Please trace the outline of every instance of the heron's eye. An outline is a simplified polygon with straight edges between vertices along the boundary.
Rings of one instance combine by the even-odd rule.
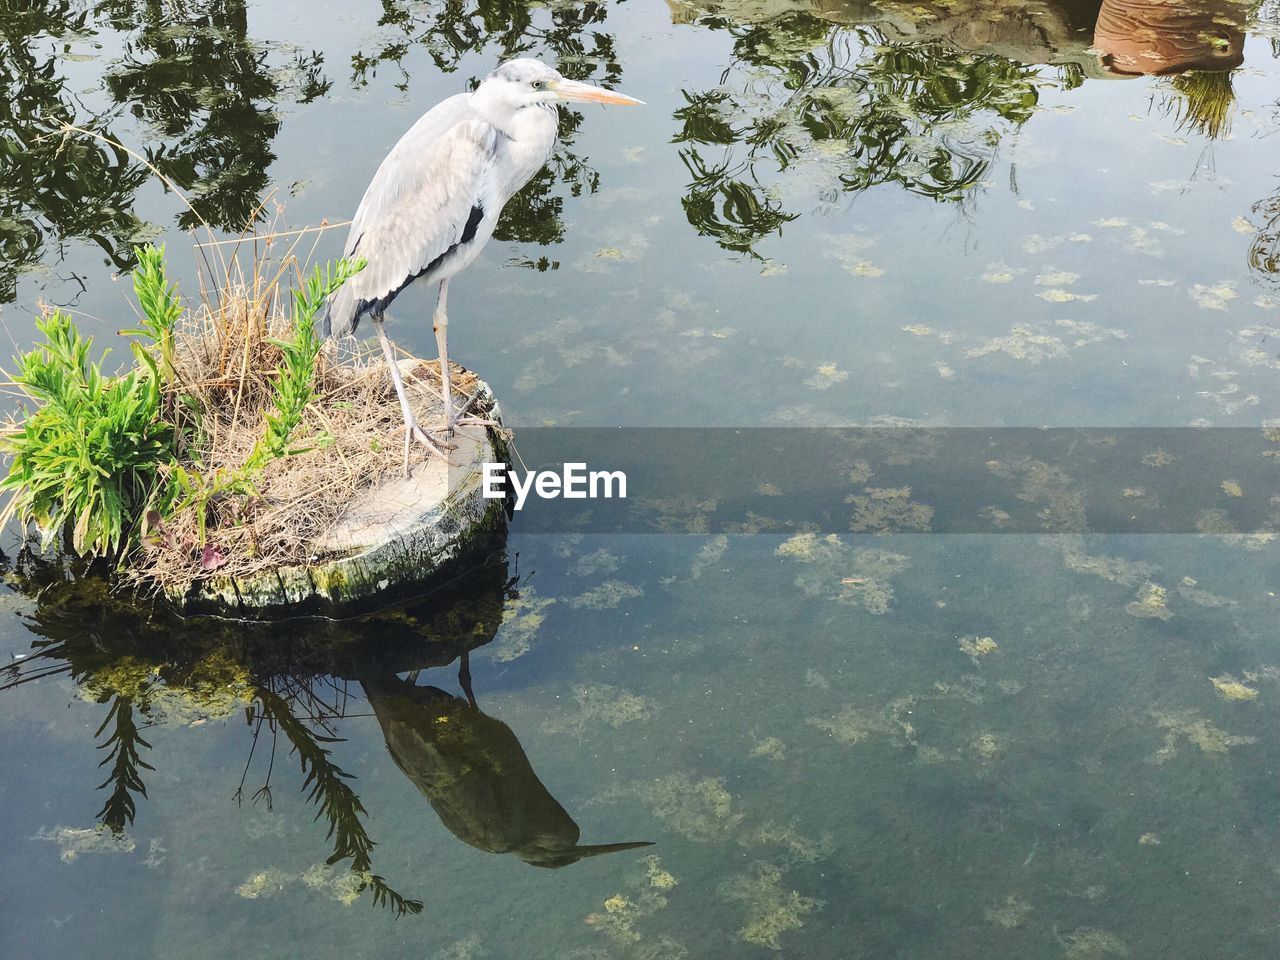
[[[532,88],[536,90],[540,89],[544,86],[543,81],[539,80],[533,80],[531,83]]]

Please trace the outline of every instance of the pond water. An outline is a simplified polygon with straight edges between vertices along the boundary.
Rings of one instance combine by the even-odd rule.
[[[731,523],[716,522],[718,490],[696,475],[623,533],[544,528],[520,515],[491,560],[408,608],[347,623],[298,622],[267,631],[229,623],[181,623],[66,584],[31,560],[10,564],[0,610],[0,957],[801,958],[1273,956],[1280,932],[1280,643],[1276,629],[1280,516],[1266,428],[1280,400],[1280,9],[1272,2],[1099,0],[683,0],[632,2],[84,3],[62,0],[0,11],[0,312],[15,352],[29,348],[41,303],[65,306],[103,343],[131,321],[126,275],[136,241],[162,239],[186,291],[197,285],[192,223],[234,235],[267,195],[265,221],[283,228],[346,220],[389,145],[426,109],[517,52],[645,99],[645,108],[567,112],[552,168],[510,205],[498,238],[450,288],[450,353],[486,376],[515,429],[594,428],[842,428],[836,469],[816,489],[766,441],[738,450],[756,502]],[[948,490],[945,452],[967,433],[1044,426],[1094,429],[1082,446],[1130,451],[1134,473],[1085,475],[1068,459],[1011,447]],[[412,288],[392,308],[388,330],[407,348],[430,357],[432,291]],[[134,156],[79,131],[97,131],[142,154],[191,200],[187,209]],[[771,519],[769,501],[828,504],[811,522]],[[1251,436],[1215,460],[1191,437]],[[864,427],[932,430],[889,434],[888,448],[863,446]],[[319,233],[315,257],[338,254],[342,230]]]

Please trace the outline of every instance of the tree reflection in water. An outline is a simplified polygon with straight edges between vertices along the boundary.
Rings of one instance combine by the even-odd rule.
[[[65,131],[69,124],[131,146],[144,138],[146,159],[191,200],[177,220],[183,229],[203,225],[237,234],[260,218],[281,127],[281,105],[305,105],[324,98],[332,89],[321,52],[301,52],[251,36],[249,0],[200,0],[175,6],[137,0],[107,0],[89,7],[71,0],[44,0],[0,14],[0,304],[14,300],[18,275],[49,258],[49,245],[89,238],[103,249],[113,269],[124,271],[133,265],[132,245],[154,231],[135,214],[136,194],[151,176],[145,165],[94,137]],[[352,84],[361,88],[383,64],[400,70],[402,89],[411,79],[404,60],[416,45],[429,49],[437,69],[455,71],[463,55],[492,45],[494,57],[527,54],[552,62],[567,76],[615,85],[622,79],[612,36],[602,29],[609,8],[603,3],[564,4],[548,12],[527,0],[469,3],[446,0],[426,5],[384,0],[381,25],[396,35],[376,50],[354,56]],[[551,163],[507,206],[495,235],[502,239],[547,245],[564,239],[564,198],[596,191],[600,177],[573,145],[582,114],[562,111],[560,145]],[[91,49],[96,36],[118,33],[124,54],[106,69],[101,97],[91,93],[92,108],[68,86],[66,57],[77,42]],[[527,264],[544,270],[553,264],[543,257]]]
[[[1280,190],[1270,197],[1257,202],[1251,209],[1258,227],[1248,254],[1249,264],[1255,278],[1266,284],[1280,285]],[[1280,59],[1280,0],[1264,0],[1257,10],[1258,20],[1273,25],[1269,40],[1273,58]],[[1271,123],[1280,126],[1280,98],[1271,108],[1273,114]]]
[[[725,31],[733,38],[734,60],[717,88],[683,92],[688,104],[676,113],[684,126],[675,139],[692,178],[683,204],[691,225],[726,249],[759,257],[757,245],[799,214],[785,207],[777,179],[802,168],[817,180],[819,201],[826,204],[875,186],[893,183],[910,192],[942,202],[965,202],[984,184],[1003,138],[1031,119],[1044,87],[1074,88],[1090,77],[1165,76],[1166,104],[1181,126],[1214,140],[1226,131],[1232,100],[1230,74],[1241,63],[1245,25],[1257,5],[1217,0],[1180,5],[1152,0],[1031,0],[1012,6],[979,0],[963,3],[906,0],[811,0],[807,3],[731,0],[669,0],[674,19]]]
[[[192,206],[180,216],[181,227],[203,223],[237,233],[253,220],[275,156],[270,146],[279,129],[278,104],[311,102],[328,91],[320,53],[286,55],[248,35],[247,0],[201,0],[176,6],[129,0],[109,0],[92,7],[66,0],[46,0],[0,13],[0,237],[0,303],[14,300],[17,275],[46,258],[46,245],[83,237],[99,244],[116,270],[133,266],[132,245],[151,231],[133,211],[137,192],[151,175],[145,166],[104,141],[66,130],[72,125],[120,142],[138,141],[137,133],[119,134],[135,120],[146,124],[148,161],[189,196]],[[124,57],[104,77],[103,105],[92,109],[68,85],[66,56],[110,29],[124,35]]]
[[[407,606],[346,621],[314,620],[272,626],[216,621],[179,622],[158,613],[148,618],[92,576],[65,580],[64,572],[27,558],[7,577],[10,587],[40,598],[25,624],[36,635],[30,656],[0,670],[0,691],[61,674],[71,677],[82,699],[108,705],[94,736],[103,755],[105,801],[96,816],[102,827],[121,835],[134,822],[139,798],[147,798],[146,777],[163,761],[143,735],[148,727],[244,717],[251,733],[248,756],[233,799],[272,807],[284,751],[298,762],[303,794],[327,827],[331,849],[323,863],[349,867],[353,893],[365,892],[396,915],[421,912],[422,903],[401,893],[373,869],[375,844],[355,777],[340,764],[343,720],[373,710],[395,763],[423,794],[449,830],[468,845],[493,853],[512,853],[534,865],[559,868],[590,856],[649,845],[643,842],[580,846],[577,824],[539,780],[512,729],[479,709],[470,685],[469,653],[495,638],[508,603],[519,597],[503,551],[497,549],[466,575]],[[414,682],[419,672],[457,661],[465,699]]]
[[[1211,139],[1226,133],[1233,101],[1231,79],[1249,19],[1276,17],[1276,4],[1215,0],[1180,5],[1147,0],[1026,0],[1013,6],[988,0],[943,3],[936,0],[669,0],[673,18],[728,33],[734,58],[716,88],[685,91],[675,141],[690,176],[682,203],[692,226],[729,251],[757,256],[760,242],[800,215],[778,178],[811,176],[823,205],[885,183],[942,202],[970,201],[985,182],[1002,140],[1030,119],[1045,85],[1071,87],[1096,76],[1160,76],[1165,104],[1182,126]],[[332,88],[321,53],[290,51],[251,36],[249,0],[201,0],[176,7],[135,0],[104,0],[91,8],[71,0],[43,0],[0,15],[0,303],[14,299],[17,275],[45,258],[47,246],[82,237],[100,245],[115,270],[131,266],[131,245],[151,229],[134,213],[135,195],[149,177],[145,167],[97,139],[60,132],[67,123],[130,142],[139,122],[154,136],[147,158],[193,200],[179,220],[187,228],[202,218],[217,229],[239,232],[256,214],[269,182],[282,105],[322,100]],[[396,71],[398,88],[409,89],[412,55],[424,50],[436,70],[456,71],[467,54],[539,56],[571,77],[616,86],[623,72],[607,22],[611,4],[598,0],[543,5],[532,0],[383,0],[376,39],[352,57],[351,85],[365,88],[381,70]],[[565,199],[596,191],[600,176],[574,144],[582,114],[562,111],[560,145],[550,165],[507,205],[495,235],[500,239],[547,245],[563,240]],[[104,105],[88,106],[68,89],[64,55],[108,30],[120,33],[125,53],[103,78]],[[523,264],[545,270],[554,263],[541,256]]]
[[[70,238],[86,238],[100,246],[114,267],[123,271],[131,264],[131,244],[144,234],[144,224],[132,211],[134,195],[149,176],[123,152],[89,138],[61,136],[58,126],[67,122],[100,132],[108,128],[110,115],[86,109],[67,89],[61,61],[63,51],[90,28],[90,14],[74,0],[49,0],[43,4],[24,5],[20,11],[0,11],[0,304],[14,300],[18,274],[43,260],[47,243],[60,244]]]
[[[785,209],[768,175],[806,167],[819,175],[823,202],[889,182],[939,201],[962,201],[981,183],[1004,133],[1029,119],[1038,101],[1038,70],[998,55],[965,52],[941,42],[894,43],[877,26],[836,26],[813,14],[799,11],[762,23],[737,24],[716,16],[707,21],[728,31],[734,38],[735,61],[731,73],[741,77],[708,91],[683,93],[688,105],[679,111],[681,155],[692,176],[684,203],[691,225],[729,250],[759,256],[756,245],[798,214]],[[718,158],[706,160],[704,147],[724,147]]]
[[[106,74],[106,88],[113,100],[160,137],[159,145],[145,149],[150,162],[187,193],[192,209],[184,210],[178,222],[188,229],[204,223],[238,232],[254,221],[259,199],[268,185],[268,170],[275,158],[271,145],[280,128],[279,103],[308,104],[327,93],[332,83],[322,74],[323,55],[317,52],[292,54],[284,64],[273,62],[273,48],[248,36],[247,0],[211,0],[183,5],[177,13],[168,6],[125,0],[107,0],[96,9],[101,22],[127,36],[124,55]]]
[[[566,77],[616,88],[623,80],[613,36],[603,30],[610,4],[602,2],[560,3],[549,6],[529,0],[454,0],[428,5],[397,0],[382,0],[383,12],[378,24],[385,30],[376,48],[353,56],[353,79],[357,86],[366,85],[381,67],[392,67],[400,73],[399,89],[407,89],[410,77],[405,60],[418,47],[428,51],[437,70],[454,72],[465,55],[491,49],[495,60],[519,56],[534,57],[552,65]],[[564,239],[563,199],[597,191],[600,176],[573,146],[584,114],[561,106],[558,144],[551,161],[505,206],[493,236],[498,240],[551,245]],[[523,264],[543,271],[555,265],[542,257]]]
[[[1276,194],[1255,204],[1252,209],[1257,230],[1248,253],[1249,264],[1255,278],[1261,282],[1273,285],[1280,285],[1280,191]]]

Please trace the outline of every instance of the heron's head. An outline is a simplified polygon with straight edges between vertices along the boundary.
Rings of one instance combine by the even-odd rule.
[[[557,71],[534,59],[520,58],[506,61],[484,79],[477,93],[513,110],[563,101],[626,105],[639,105],[642,101],[593,85],[566,79]]]

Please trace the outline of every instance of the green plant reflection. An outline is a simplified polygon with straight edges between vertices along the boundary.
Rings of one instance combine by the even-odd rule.
[[[187,193],[192,206],[180,216],[180,226],[191,229],[202,222],[237,232],[251,223],[268,181],[268,170],[275,158],[271,145],[281,125],[277,103],[309,103],[327,93],[332,83],[322,75],[323,55],[296,53],[278,64],[271,48],[249,36],[246,0],[212,0],[184,5],[177,14],[169,6],[110,0],[96,8],[100,21],[127,36],[124,55],[106,74],[106,88],[114,101],[160,136],[160,144],[146,150],[149,161]]]
[[[600,68],[597,80],[611,86],[621,83],[622,73],[612,36],[601,29],[608,15],[609,4],[591,0],[547,5],[529,0],[450,0],[440,3],[418,3],[407,0],[382,0],[383,12],[377,24],[385,30],[376,47],[369,53],[359,52],[352,59],[356,85],[364,85],[384,66],[393,67],[400,73],[399,89],[407,89],[411,78],[404,60],[415,47],[424,47],[439,70],[453,73],[465,56],[492,46],[498,49],[500,57],[533,56],[554,59],[557,69],[574,79],[584,79]],[[542,26],[537,19],[549,21],[549,26]]]
[[[98,788],[107,792],[96,819],[117,836],[133,824],[149,776],[163,761],[144,736],[147,726],[186,726],[243,715],[250,731],[248,758],[232,799],[271,806],[280,775],[275,761],[286,752],[298,762],[301,790],[327,828],[326,866],[347,865],[354,895],[367,891],[373,902],[399,915],[422,912],[422,901],[404,895],[374,869],[376,843],[355,777],[341,764],[341,724],[353,712],[366,716],[359,688],[378,719],[394,762],[422,792],[447,828],[464,842],[490,853],[513,853],[530,864],[557,868],[590,856],[648,845],[644,842],[580,846],[577,824],[541,783],[511,728],[479,710],[470,683],[469,652],[491,641],[519,593],[502,550],[496,550],[468,574],[409,605],[346,621],[312,620],[269,626],[211,620],[177,622],[156,611],[149,619],[92,576],[67,579],[64,572],[24,557],[8,578],[10,587],[40,597],[25,625],[37,636],[31,654],[0,671],[0,691],[65,673],[84,699],[108,706],[95,735],[107,775]],[[415,682],[418,672],[457,661],[465,699]]]
[[[761,257],[760,243],[800,215],[788,177],[827,208],[874,186],[890,184],[939,202],[972,204],[989,177],[1002,142],[1032,117],[1045,86],[1075,87],[1089,78],[1156,77],[1158,102],[1181,128],[1213,140],[1228,133],[1234,102],[1231,73],[1242,63],[1245,25],[1278,9],[1255,0],[1204,0],[1179,5],[1153,0],[1025,0],[1021,2],[921,0],[668,0],[673,19],[728,34],[733,59],[714,88],[685,90],[674,140],[689,176],[681,202],[691,226],[729,251]],[[261,41],[250,32],[250,0],[200,0],[175,7],[137,0],[106,0],[89,6],[68,0],[42,0],[0,11],[0,303],[15,299],[17,277],[70,239],[88,239],[101,247],[115,270],[131,267],[131,246],[155,229],[140,220],[134,204],[150,172],[124,152],[69,125],[126,143],[147,139],[146,160],[191,198],[178,223],[238,232],[259,217],[271,177],[282,107],[322,101],[334,89],[323,54]],[[623,69],[608,22],[612,4],[598,0],[545,5],[531,0],[383,0],[375,34],[351,57],[350,85],[359,90],[389,71],[397,88],[409,90],[414,55],[426,52],[435,71],[456,72],[467,57],[540,56],[571,77],[616,86]],[[565,200],[598,190],[600,176],[575,143],[582,114],[561,113],[560,144],[552,162],[508,205],[495,234],[499,239],[545,245],[563,240]],[[122,47],[97,89],[81,96],[71,83],[69,65],[100,44]],[[518,261],[539,270],[556,265],[545,256]]]

